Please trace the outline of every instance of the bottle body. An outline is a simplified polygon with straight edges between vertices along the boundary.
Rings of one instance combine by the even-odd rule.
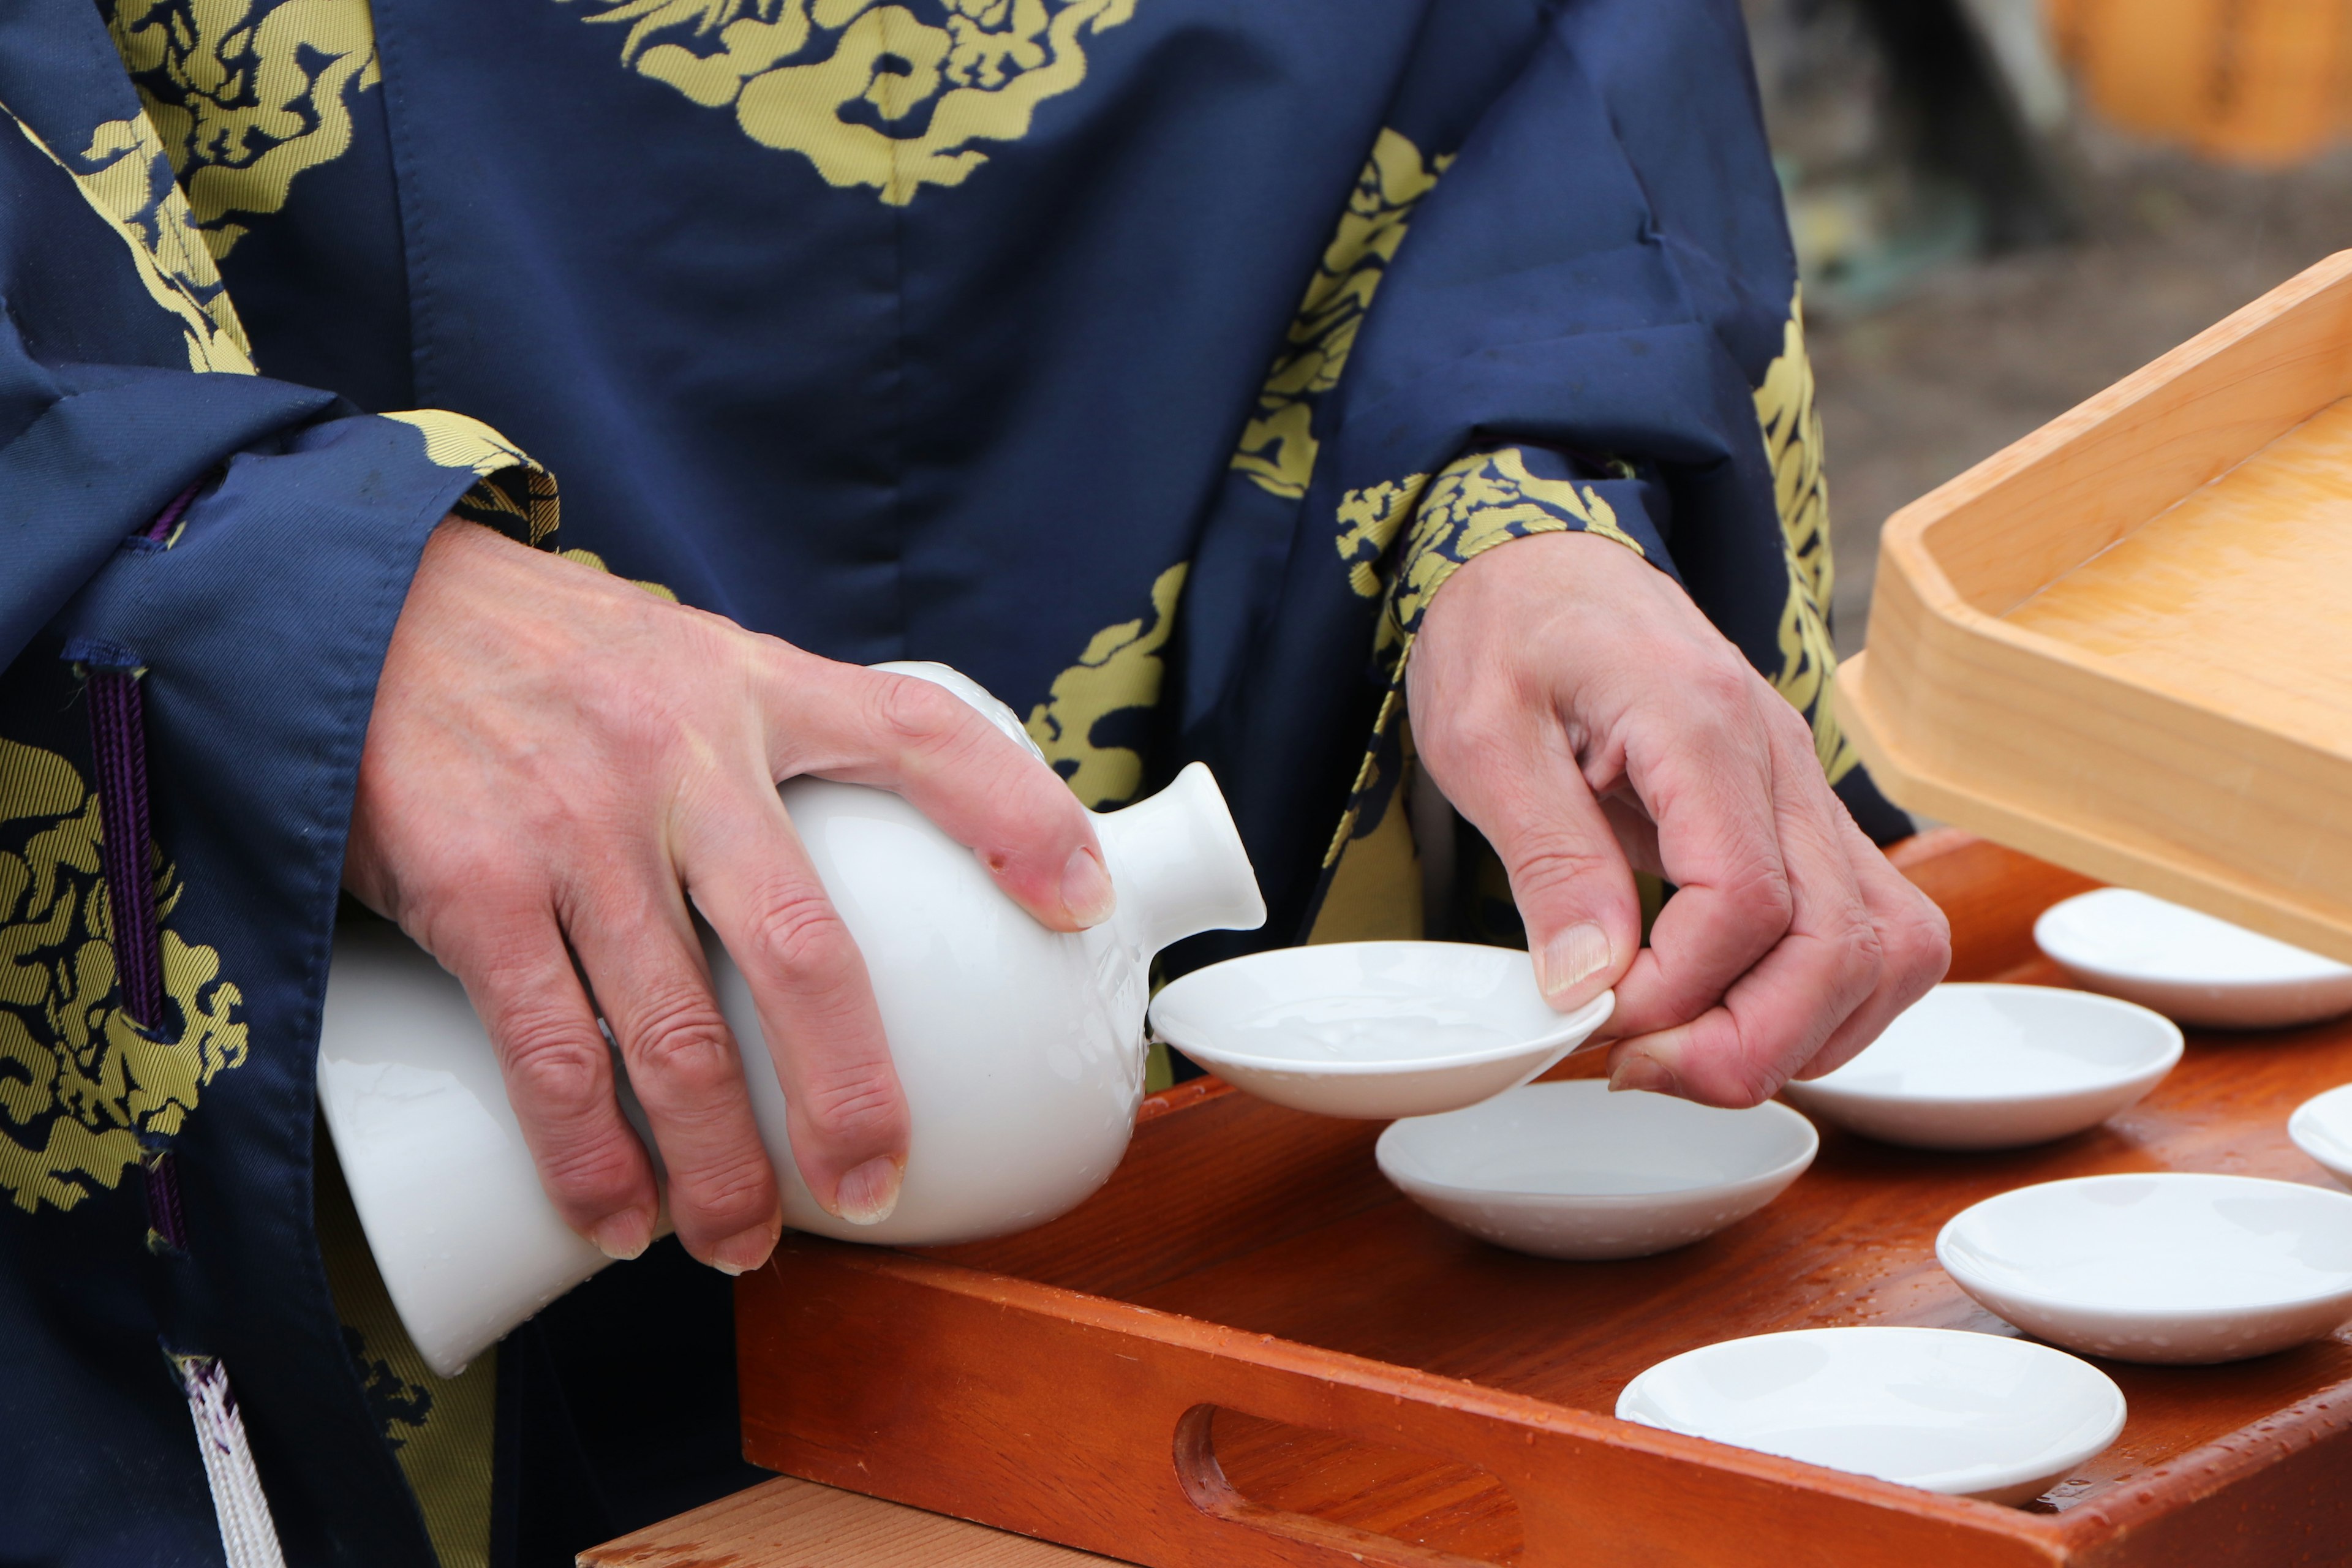
[[[816,780],[793,780],[781,792],[797,831],[866,963],[909,1111],[911,1136],[899,1205],[879,1226],[856,1226],[819,1208],[793,1165],[782,1092],[745,980],[721,950],[711,952],[717,996],[742,1052],[755,1113],[782,1188],[788,1226],[847,1240],[905,1245],[948,1244],[1029,1228],[1067,1210],[1107,1181],[1125,1150],[1142,1093],[1148,954],[1139,952],[1118,921],[1076,935],[1047,931],[999,890],[975,858],[898,796],[880,790]]]

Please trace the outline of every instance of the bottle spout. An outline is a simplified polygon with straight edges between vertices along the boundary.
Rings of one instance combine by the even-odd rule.
[[[1196,762],[1185,767],[1165,789],[1147,800],[1095,818],[1118,899],[1117,927],[1147,958],[1177,941],[1208,930],[1254,930],[1265,923],[1266,910],[1248,856],[1223,797],[1206,764]]]

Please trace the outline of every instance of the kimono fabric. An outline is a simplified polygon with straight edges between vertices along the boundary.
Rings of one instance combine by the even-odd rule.
[[[1827,776],[1874,836],[1902,832],[1835,728],[1826,500],[1793,264],[1733,0],[22,0],[0,11],[0,1342],[10,1346],[0,1442],[0,1559],[61,1563],[539,1564],[740,1486],[728,1283],[667,1245],[562,1300],[457,1380],[430,1379],[391,1314],[315,1126],[314,1060],[357,766],[385,649],[427,534],[451,511],[835,659],[947,661],[1004,697],[1087,806],[1121,805],[1204,760],[1231,801],[1273,914],[1263,932],[1199,939],[1168,956],[1171,972],[1258,945],[1423,929],[1402,680],[1427,604],[1461,563],[1537,532],[1598,532],[1672,576],[1811,724]],[[1500,868],[1457,826],[1444,930],[1510,941]]]

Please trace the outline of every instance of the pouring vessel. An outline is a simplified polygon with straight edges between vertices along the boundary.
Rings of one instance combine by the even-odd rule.
[[[1195,763],[1150,800],[1094,818],[1118,903],[1112,920],[1079,934],[1048,931],[998,889],[974,857],[899,797],[879,789],[808,779],[788,781],[780,793],[822,882],[866,960],[913,1128],[899,1203],[879,1225],[856,1226],[824,1211],[811,1196],[792,1158],[783,1097],[746,982],[716,942],[709,945],[715,992],[740,1052],[757,1120],[782,1192],[788,1225],[853,1241],[911,1246],[968,1241],[1034,1226],[1073,1207],[1106,1182],[1125,1151],[1142,1094],[1150,961],[1165,945],[1202,930],[1255,928],[1265,911],[1239,836],[1208,769]],[[320,1100],[360,1218],[393,1302],[427,1364],[445,1376],[610,1260],[566,1226],[541,1188],[487,1036],[457,979],[389,926],[339,931],[318,1057]],[[976,684],[941,666],[882,666],[948,687],[1034,752],[1016,719]],[[616,1059],[624,1110],[646,1134]]]

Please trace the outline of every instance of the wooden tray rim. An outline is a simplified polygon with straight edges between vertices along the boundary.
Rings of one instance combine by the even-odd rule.
[[[2187,374],[2266,331],[2279,317],[2352,281],[2352,247],[2324,259],[2012,444],[1894,512],[1881,530],[1879,553],[1882,566],[1893,563],[1908,581],[1924,608],[1958,627],[2039,654],[2055,647],[2089,661],[2099,656],[2007,623],[2001,615],[1979,609],[1955,585],[1926,538],[1930,529],[1966,507],[1994,500],[2005,487],[2027,482],[2040,467],[2089,442],[2113,423],[2171,391]],[[2247,460],[2278,438],[2275,435],[2239,456],[2236,464]],[[2187,499],[2182,495],[2140,520],[2140,526]]]
[[[2352,1430],[2352,1382],[2308,1395],[2236,1432],[2160,1462],[2129,1482],[2052,1516],[1910,1487],[1645,1426],[1477,1383],[960,1263],[788,1234],[780,1251],[814,1250],[829,1265],[1125,1338],[1188,1350],[1537,1432],[1575,1437],[1675,1463],[1961,1526],[1974,1532],[2031,1543],[2062,1563],[2257,1474],[2315,1440],[2314,1429]],[[1146,1113],[1154,1121],[1239,1091],[1210,1078],[1150,1097]]]
[[[746,1437],[760,1430],[769,1463],[811,1479],[1120,1556],[1124,1536],[1008,1495],[986,1504],[934,1479],[933,1459],[952,1459],[968,1438],[906,1429],[914,1446],[876,1449],[856,1434],[887,1430],[856,1412],[861,1396],[819,1395],[812,1410],[843,1410],[811,1427],[769,1399],[750,1404],[755,1361],[770,1388],[780,1369],[804,1363],[793,1325],[850,1327],[849,1367],[876,1350],[905,1355],[909,1387],[972,1385],[982,1432],[1013,1402],[1022,1428],[1035,1417],[956,1341],[865,1325],[965,1323],[1030,1367],[1057,1366],[1070,1394],[1107,1395],[1161,1433],[1155,1458],[1149,1440],[1071,1449],[1113,1466],[1077,1472],[1129,1478],[1160,1500],[1126,1505],[1179,1532],[1246,1528],[1288,1542],[1258,1561],[1477,1568],[1471,1561],[1374,1536],[1311,1542],[1230,1508],[1213,1507],[1187,1484],[1170,1514],[1170,1484],[1186,1473],[1186,1432],[1205,1405],[1410,1449],[1486,1471],[1524,1512],[1530,1536],[1590,1521],[1592,1491],[1677,1497],[1709,1518],[1797,1519],[1819,1539],[1862,1548],[1874,1564],[2199,1564],[2255,1517],[2289,1520],[2337,1492],[2352,1447],[2352,1378],[2323,1384],[2281,1405],[2243,1408],[2239,1425],[2123,1474],[2053,1515],[1949,1497],[1629,1423],[1601,1411],[1125,1300],[1126,1286],[1050,1283],[1024,1276],[1022,1263],[926,1256],[788,1236],[775,1264],[738,1286],[762,1304],[740,1321],[746,1339]],[[1973,977],[2016,974],[2032,952],[2021,919],[2083,881],[1954,829],[1937,829],[1893,851],[1894,863],[1948,904]],[[1215,1079],[1200,1079],[1146,1100],[1139,1129],[1193,1112],[1213,1117],[1181,1137],[1232,1133],[1231,1115],[1259,1104]],[[1190,1268],[1219,1268],[1306,1233],[1275,1229],[1235,1251],[1201,1257]],[[1357,1209],[1313,1210],[1306,1231],[1350,1221]],[[842,1304],[810,1321],[797,1302]],[[1560,1512],[1563,1497],[1586,1499],[1581,1512]],[[2026,871],[2032,892],[2012,895],[2020,869]],[[1179,1552],[1188,1564],[1219,1560]]]

